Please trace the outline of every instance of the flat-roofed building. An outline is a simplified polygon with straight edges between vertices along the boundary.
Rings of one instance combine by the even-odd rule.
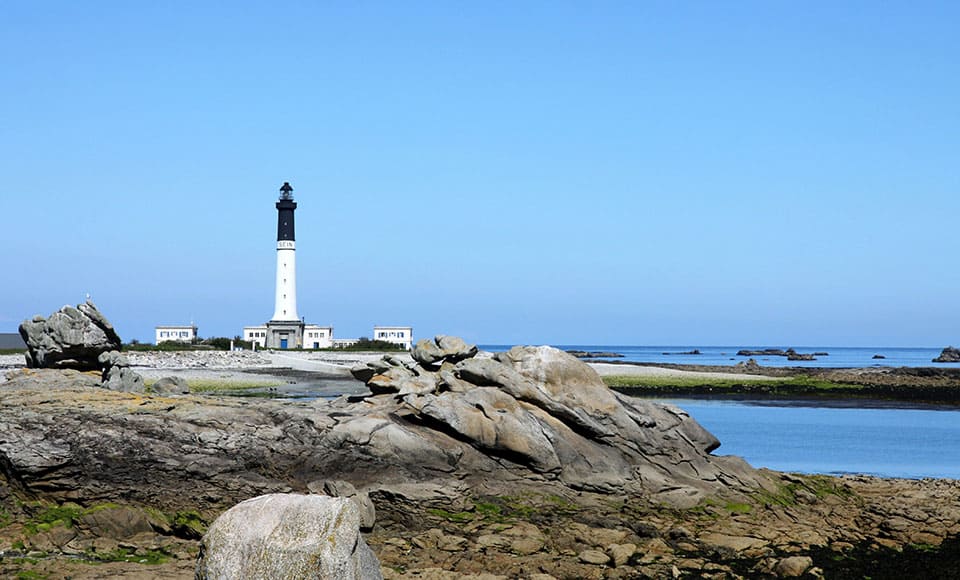
[[[412,349],[413,334],[412,327],[408,326],[374,326],[373,335],[373,339],[401,345],[408,350]]]
[[[192,324],[190,325],[164,325],[155,327],[155,344],[159,344],[163,342],[172,342],[191,343],[197,340],[198,336],[198,327]]]

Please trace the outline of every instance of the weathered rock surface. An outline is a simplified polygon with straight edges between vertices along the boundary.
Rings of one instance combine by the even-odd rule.
[[[118,351],[110,351],[99,354],[98,361],[102,368],[102,386],[110,390],[126,392],[144,392],[144,382],[141,376],[132,370],[128,359]]]
[[[100,312],[92,301],[88,300],[76,307],[65,306],[48,318],[37,316],[31,320],[25,321],[19,327],[20,334],[27,346],[26,363],[28,368],[70,368],[80,370],[100,370],[98,358],[102,353],[121,349],[121,340],[112,326]]]
[[[412,352],[413,359],[422,365],[427,366],[440,364],[444,361],[455,362],[475,356],[479,349],[474,345],[469,345],[458,337],[439,335],[432,339],[423,339],[417,342]]]
[[[0,468],[24,491],[63,500],[80,497],[121,498],[162,506],[176,506],[185,494],[195,498],[199,508],[217,510],[254,496],[274,492],[306,491],[312,482],[334,480],[350,483],[360,493],[433,499],[454,497],[473,485],[515,489],[550,484],[577,490],[650,493],[675,505],[693,505],[706,494],[743,494],[764,485],[766,480],[739,458],[710,455],[719,442],[679,409],[628,398],[609,390],[591,368],[566,353],[547,347],[517,347],[494,358],[475,356],[453,363],[446,358],[435,371],[387,357],[370,365],[374,372],[367,382],[379,395],[305,403],[152,396],[75,386],[70,375],[56,370],[13,372],[0,393],[0,451]],[[60,383],[55,396],[36,386],[40,374],[47,383]]]
[[[941,363],[951,363],[960,362],[960,348],[949,346],[942,350],[941,354],[936,358],[932,360],[932,362]]]
[[[315,495],[271,494],[247,500],[231,508],[216,519],[202,539],[196,574],[198,580],[211,580],[241,578],[267,578],[275,580],[326,579],[361,580],[382,579],[377,559],[359,533],[360,516],[356,506],[347,499]]]
[[[36,498],[59,510],[81,503],[74,525],[45,525],[40,533],[28,533],[19,520],[0,529],[0,552],[22,542],[26,549],[71,555],[35,564],[37,574],[93,580],[122,565],[128,577],[137,577],[136,564],[114,562],[93,568],[75,560],[92,551],[108,554],[122,548],[144,554],[161,547],[177,560],[140,576],[187,579],[193,575],[192,554],[181,546],[203,534],[203,523],[237,502],[265,493],[318,492],[341,496],[358,505],[385,577],[462,579],[535,577],[534,570],[553,578],[768,577],[802,573],[804,577],[863,577],[875,561],[902,563],[904,557],[918,558],[909,571],[950,578],[960,549],[960,482],[943,480],[916,481],[796,476],[729,468],[727,460],[706,453],[717,441],[671,408],[650,407],[598,388],[591,374],[551,349],[523,347],[493,357],[484,353],[454,363],[444,360],[433,371],[404,360],[375,361],[376,369],[404,368],[427,385],[424,391],[401,394],[402,385],[385,385],[382,394],[307,403],[186,396],[171,397],[98,390],[99,374],[69,370],[19,369],[0,385],[0,509],[17,518],[38,517],[47,507],[30,507]],[[20,572],[0,558],[0,576]]]
[[[173,395],[190,394],[189,386],[186,380],[180,377],[164,377],[152,383],[147,390],[153,394],[162,395]]]

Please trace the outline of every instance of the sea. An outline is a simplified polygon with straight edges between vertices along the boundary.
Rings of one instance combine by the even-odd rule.
[[[815,474],[864,474],[884,477],[960,479],[960,411],[956,407],[888,402],[814,402],[803,400],[725,400],[684,398],[672,400],[655,399],[681,407],[721,441],[721,447],[713,453],[743,456],[752,465],[782,471]],[[845,347],[777,345],[707,346],[697,345],[663,346],[585,345],[555,345],[559,349],[617,353],[623,357],[609,360],[662,364],[734,365],[753,357],[762,366],[849,368],[878,367],[915,367],[960,368],[960,363],[932,363],[943,347]],[[790,361],[780,356],[737,356],[739,350],[787,349],[791,347],[799,353],[820,353],[814,361]],[[482,345],[483,350],[498,351],[509,349],[509,345]],[[702,354],[682,354],[696,350]]]
[[[721,446],[713,454],[741,456],[754,466],[782,471],[815,474],[861,474],[912,479],[931,478],[960,479],[960,413],[955,407],[881,405],[868,407],[845,405],[812,404],[808,401],[769,401],[688,399],[658,400],[679,406],[721,441]]]
[[[776,345],[706,346],[697,345],[665,346],[584,345],[551,345],[564,350],[577,350],[594,352],[615,353],[622,355],[613,361],[731,366],[752,358],[762,366],[793,367],[859,368],[868,367],[914,367],[927,366],[949,368],[960,368],[960,363],[935,363],[931,361],[941,353],[943,347],[848,347]],[[740,350],[762,350],[771,348],[786,350],[791,347],[799,354],[825,353],[816,355],[814,361],[789,361],[783,356],[738,356]],[[509,349],[513,345],[479,345],[482,349],[496,352]],[[701,354],[686,354],[697,350]]]

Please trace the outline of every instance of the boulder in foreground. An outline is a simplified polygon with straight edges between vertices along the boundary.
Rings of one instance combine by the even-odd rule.
[[[203,537],[195,578],[202,580],[251,578],[267,578],[274,580],[328,579],[357,580],[382,580],[378,560],[359,534],[360,514],[353,502],[347,499],[315,495],[269,494],[241,502],[218,517]]]

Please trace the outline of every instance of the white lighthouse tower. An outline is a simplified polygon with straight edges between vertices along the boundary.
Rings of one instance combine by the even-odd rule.
[[[300,321],[297,311],[296,300],[296,282],[295,241],[294,214],[297,205],[292,196],[293,189],[287,181],[280,189],[282,195],[276,205],[278,212],[277,256],[275,311],[272,317],[271,321]]]
[[[304,325],[297,312],[296,289],[295,232],[294,215],[297,205],[292,196],[293,187],[285,181],[280,189],[281,195],[275,206],[278,212],[275,311],[267,326],[266,347],[271,348],[297,348],[302,346]]]

